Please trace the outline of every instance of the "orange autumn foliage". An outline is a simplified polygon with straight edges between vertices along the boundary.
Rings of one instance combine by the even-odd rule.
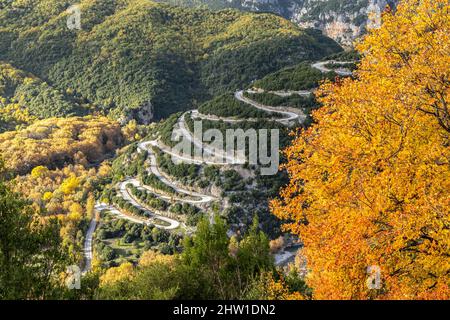
[[[275,279],[273,274],[269,272],[265,272],[261,274],[260,285],[263,290],[264,294],[258,298],[261,300],[307,300],[301,293],[294,291],[295,292],[290,292],[281,274],[279,280]]]
[[[449,111],[450,89],[450,2],[446,0],[404,0],[395,12],[385,12],[381,29],[371,31],[357,48],[364,55],[354,79],[339,80],[336,84],[324,83],[318,94],[323,107],[314,113],[315,124],[297,136],[292,145],[285,150],[289,162],[284,166],[290,176],[290,183],[272,203],[272,210],[275,215],[286,221],[285,228],[300,237],[304,243],[304,254],[308,262],[307,284],[313,289],[313,299],[450,299],[450,293],[450,164],[450,115]],[[379,266],[381,273],[381,287],[370,289],[366,284],[369,266]]]

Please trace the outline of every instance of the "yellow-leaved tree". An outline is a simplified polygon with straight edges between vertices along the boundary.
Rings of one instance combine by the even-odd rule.
[[[309,270],[307,281],[316,299],[450,299],[450,199],[449,195],[450,185],[450,115],[449,111],[450,89],[450,2],[446,0],[403,0],[395,12],[388,11],[384,14],[381,28],[370,32],[358,47],[363,57],[354,79],[343,79],[334,84],[324,83],[318,94],[324,106],[314,113],[315,123],[307,130],[298,134],[292,145],[285,152],[289,162],[285,166],[290,176],[290,183],[272,203],[272,212],[285,221],[285,228],[301,237]],[[379,273],[381,281],[368,283],[368,269]]]

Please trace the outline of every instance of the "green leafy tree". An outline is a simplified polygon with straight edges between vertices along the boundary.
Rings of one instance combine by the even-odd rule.
[[[197,228],[197,232],[194,238],[185,240],[185,250],[182,257],[184,272],[180,275],[187,278],[180,282],[185,286],[190,286],[190,288],[185,287],[181,289],[181,293],[187,295],[180,298],[215,299],[238,299],[243,297],[248,285],[254,277],[264,270],[274,270],[274,264],[269,252],[269,241],[265,234],[259,230],[259,224],[256,217],[247,235],[239,242],[234,238],[229,239],[227,235],[228,228],[223,220],[216,216],[214,223],[210,223],[208,219],[202,219]]]
[[[267,237],[259,229],[259,224],[257,218],[246,236],[239,242],[236,237],[228,238],[227,234],[228,228],[223,219],[216,217],[213,224],[206,218],[202,219],[198,225],[195,237],[185,239],[184,252],[180,255],[170,256],[159,253],[150,259],[151,263],[139,264],[133,271],[117,281],[106,283],[97,290],[96,297],[102,299],[242,299],[246,297],[249,289],[262,272],[274,272],[273,260],[269,252],[269,243]]]
[[[58,221],[51,219],[42,223],[24,200],[17,194],[11,191],[0,178],[0,299],[47,299],[60,297],[63,289],[63,282],[59,276],[64,271],[68,258],[61,244]],[[3,166],[0,162],[0,173]]]

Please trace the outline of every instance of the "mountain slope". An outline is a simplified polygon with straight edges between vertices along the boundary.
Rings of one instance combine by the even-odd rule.
[[[226,8],[235,8],[246,11],[265,12],[271,12],[282,16],[303,27],[311,27],[323,30],[325,34],[345,45],[351,45],[354,39],[364,33],[367,25],[371,23],[369,17],[373,13],[378,16],[388,5],[395,7],[399,0],[162,0],[165,2],[186,6],[207,7],[216,10]]]
[[[69,30],[66,25],[68,14],[65,10],[73,1],[45,0],[3,2],[4,9],[0,13],[0,58],[37,75],[59,89],[69,91],[124,121],[133,117],[145,123],[155,118],[164,117],[176,111],[188,109],[195,101],[204,100],[213,95],[224,91],[237,89],[245,83],[285,66],[308,60],[316,59],[342,50],[336,43],[316,32],[302,30],[290,22],[278,16],[267,14],[245,13],[234,10],[213,12],[203,9],[190,9],[175,7],[143,0],[80,1],[81,30]]]
[[[65,117],[84,114],[88,111],[81,107],[77,102],[70,99],[65,95],[37,77],[33,75],[13,67],[9,64],[0,61],[0,132],[6,130],[14,129],[16,125],[27,124],[36,119],[42,119],[52,117]]]

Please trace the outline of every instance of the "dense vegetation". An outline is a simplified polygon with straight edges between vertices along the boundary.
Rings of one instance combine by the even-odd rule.
[[[186,224],[193,227],[197,226],[203,215],[200,209],[197,207],[188,203],[176,203],[170,207],[170,212],[181,215],[185,215],[186,217]]]
[[[136,152],[137,148],[137,144],[133,144],[126,147],[120,151],[121,154],[116,157],[113,161],[111,167],[111,177],[113,182],[117,183],[124,180],[126,177],[135,176],[143,174],[145,167],[145,162],[147,158],[147,152],[140,153]]]
[[[255,42],[247,47],[238,47],[232,50],[221,51],[212,58],[206,61],[202,69],[203,78],[206,85],[210,88],[209,92],[214,95],[222,93],[225,91],[236,90],[256,79],[259,79],[265,75],[286,66],[292,65],[305,60],[316,60],[321,56],[323,57],[332,51],[340,51],[331,40],[323,36],[320,31],[312,30],[302,30],[299,34],[295,33],[290,36],[277,38],[274,37],[267,40]],[[257,30],[260,23],[264,23],[263,17],[269,16],[273,17],[275,16],[264,14],[258,14],[254,20],[247,19],[246,24],[240,23],[235,26],[240,29],[247,28]]]
[[[282,69],[268,75],[263,78],[252,83],[251,86],[257,88],[269,91],[286,90],[308,90],[317,87],[319,82],[326,79],[333,80],[337,75],[333,72],[325,74],[314,68],[313,69],[309,63],[302,63],[295,66]]]
[[[319,106],[313,94],[306,96],[299,95],[295,93],[289,96],[280,96],[276,94],[268,92],[254,93],[244,92],[244,96],[249,98],[252,100],[260,103],[267,106],[280,106],[287,107],[300,108],[304,109],[306,114],[310,113],[311,110]]]
[[[82,0],[82,31],[67,30],[65,9],[71,1],[50,0],[0,1],[0,60],[0,92],[0,153],[6,164],[0,163],[0,299],[350,299],[449,299],[449,160],[449,48],[450,6],[447,0],[405,0],[396,13],[386,12],[383,28],[372,32],[357,48],[364,55],[358,65],[344,65],[357,70],[355,76],[333,82],[336,73],[323,74],[306,62],[337,51],[326,59],[341,61],[359,59],[355,52],[341,53],[336,45],[314,31],[303,31],[276,15],[244,13],[232,10],[213,12],[202,9],[189,10],[143,0]],[[185,196],[148,171],[148,153],[138,149],[138,140],[158,138],[173,147],[172,131],[182,112],[170,116],[173,112],[199,105],[200,112],[224,117],[259,118],[257,122],[202,121],[203,129],[280,129],[285,172],[263,177],[257,165],[222,166],[178,164],[155,146],[158,169],[190,190],[202,191],[219,199],[194,205],[180,201]],[[229,92],[247,87],[265,89],[245,95],[265,105],[297,107],[313,113],[315,123],[304,122],[289,135],[291,129],[268,119],[269,114],[237,101]],[[98,219],[91,270],[83,278],[81,290],[65,290],[66,268],[69,264],[83,265],[83,245],[88,225]],[[303,241],[289,272],[276,267],[273,255],[300,246],[297,240]],[[129,193],[143,207],[135,206],[119,194],[118,183],[135,176],[147,187],[126,186]],[[353,5],[332,0],[316,4],[324,10],[362,9],[361,0]],[[136,217],[143,223],[133,223],[109,210],[96,214],[96,200],[116,207],[123,214]],[[296,94],[281,96],[269,91],[317,89],[309,98]],[[169,116],[166,121],[141,127],[130,116],[146,122],[153,113],[158,117]],[[176,219],[181,225],[175,229],[163,230],[170,223],[158,219],[152,212]],[[380,287],[372,289],[369,282],[372,270],[380,270]],[[187,129],[193,130],[193,118],[186,116]],[[333,68],[340,67],[339,62],[327,64]]]
[[[116,149],[121,146],[124,141],[124,136],[119,125],[107,119],[89,116],[82,118],[52,118],[35,122],[26,128],[18,131],[11,131],[0,134],[0,149],[8,170],[7,177],[11,179],[10,184],[13,190],[20,193],[30,202],[33,209],[44,217],[57,217],[61,225],[59,231],[62,240],[62,244],[67,250],[71,259],[79,265],[83,263],[82,249],[86,231],[90,220],[94,218],[94,211],[95,199],[103,184],[108,183],[110,169],[107,163],[100,164],[106,157],[113,155]]]
[[[64,288],[61,278],[70,260],[59,234],[60,225],[56,219],[41,219],[38,215],[20,195],[10,190],[5,184],[2,178],[4,164],[0,163],[0,267],[2,271],[0,275],[0,299],[52,299],[64,297]]]
[[[326,60],[333,60],[346,62],[355,61],[360,61],[360,60],[362,56],[357,50],[353,49],[352,50],[348,50],[333,54],[323,59]]]
[[[164,254],[172,254],[178,251],[181,243],[181,235],[156,228],[151,225],[144,225],[132,223],[124,220],[114,218],[111,214],[106,213],[102,215],[102,222],[98,229],[95,246],[96,254],[101,261],[100,265],[107,268],[118,266],[126,262],[137,263],[142,255],[149,250],[156,250]]]
[[[280,295],[280,298],[300,298],[301,295],[283,281],[277,280],[272,259],[269,252],[269,242],[263,233],[257,231],[257,219],[249,232],[241,239],[227,237],[227,227],[220,218],[216,218],[215,223],[211,224],[205,219],[200,222],[196,236],[192,238],[185,238],[183,254],[176,256],[167,256],[151,251],[145,253],[136,267],[130,264],[123,264],[119,267],[110,269],[100,278],[100,289],[96,296],[105,299],[236,299],[251,298],[256,299],[275,298],[271,295]],[[292,284],[296,283],[293,278]],[[263,272],[264,276],[260,277]]]
[[[220,117],[252,118],[258,118],[279,117],[279,114],[272,114],[259,109],[253,107],[245,103],[240,101],[235,98],[233,93],[228,93],[216,97],[200,106],[198,110],[200,113],[208,115],[214,115]]]
[[[154,147],[153,150],[157,157],[157,165],[161,170],[177,180],[187,184],[191,184],[196,178],[199,174],[200,166],[193,164],[181,163],[175,164],[172,160],[171,156],[162,152],[158,148]]]
[[[144,185],[153,188],[158,191],[162,192],[168,195],[173,195],[177,194],[176,190],[161,181],[155,174],[151,173],[144,172],[141,177],[141,180]]]
[[[270,12],[280,15],[297,23],[321,29],[350,46],[355,36],[359,36],[365,32],[365,27],[370,18],[369,11],[372,11],[371,6],[374,5],[382,11],[384,10],[384,5],[389,4],[393,9],[400,0],[380,0],[376,1],[364,0],[288,0],[266,1],[230,0],[160,0],[163,2],[190,7],[205,7],[214,10],[220,10],[226,8],[236,8],[243,11]],[[361,32],[356,32],[359,28]],[[348,24],[342,26],[342,23]]]
[[[120,126],[115,122],[102,117],[98,118],[89,116],[83,118],[79,117],[67,118],[52,118],[39,121],[22,130],[7,132],[0,134],[0,151],[6,162],[7,168],[16,173],[24,174],[29,172],[36,166],[43,165],[52,168],[59,168],[67,164],[80,163],[84,165],[94,164],[104,159],[107,154],[112,152],[124,142]]]
[[[139,200],[139,202],[143,204],[145,207],[152,208],[158,210],[166,210],[169,206],[168,202],[147,191],[144,189],[140,189],[129,183],[126,187],[133,197],[134,197]]]
[[[166,145],[170,147],[173,147],[178,143],[173,135],[174,127],[182,113],[178,113],[171,115],[168,119],[159,124],[158,129],[157,131],[161,141]]]
[[[61,117],[85,114],[84,109],[75,102],[70,100],[57,90],[53,88],[43,81],[32,75],[17,69],[6,63],[0,62],[0,122],[4,122],[4,126],[0,125],[0,131],[11,130],[15,129],[15,126],[28,124],[37,119],[42,119],[52,117]]]
[[[237,102],[230,94],[221,94],[245,87],[247,83],[279,68],[309,59],[317,59],[341,50],[334,42],[313,31],[303,31],[280,17],[268,14],[251,14],[230,10],[215,12],[177,8],[142,0],[81,1],[82,30],[69,30],[66,25],[68,14],[64,11],[72,1],[46,0],[0,1],[0,60],[0,101],[0,150],[7,163],[8,188],[0,184],[1,215],[16,210],[14,214],[0,220],[1,228],[21,228],[17,234],[2,231],[1,262],[6,271],[0,278],[0,298],[119,298],[109,279],[122,270],[131,270],[128,284],[124,284],[123,297],[142,297],[128,288],[137,289],[141,279],[157,269],[148,260],[176,261],[176,266],[163,275],[154,274],[148,285],[169,275],[174,279],[163,285],[170,286],[168,297],[176,290],[175,297],[196,298],[266,298],[271,284],[277,289],[283,281],[276,271],[268,249],[268,240],[259,228],[279,236],[278,226],[267,213],[267,197],[263,199],[262,194],[280,185],[248,176],[253,168],[245,167],[244,174],[239,170],[173,163],[170,157],[155,149],[159,170],[193,189],[200,188],[218,195],[223,192],[224,202],[215,201],[197,206],[179,201],[186,194],[177,192],[148,171],[148,154],[137,149],[137,142],[145,136],[169,141],[179,113],[158,124],[143,127],[131,118],[146,122],[202,103],[217,94],[218,98],[211,102],[210,108],[244,117],[266,118],[268,114]],[[63,289],[64,267],[71,264],[84,266],[83,246],[93,219],[98,221],[91,272],[82,279],[83,290],[70,292]],[[127,177],[139,177],[150,189],[127,186],[129,192],[144,208],[137,208],[118,194],[117,184]],[[123,213],[142,220],[143,224],[127,222],[110,212],[98,213],[95,206],[100,202],[114,206]],[[169,231],[158,229],[169,224],[160,220],[144,207],[182,222],[180,228]],[[219,218],[213,226],[201,218],[214,214],[227,218],[229,226]],[[234,208],[257,198],[259,202],[246,210],[245,215]],[[294,286],[277,294],[287,298],[299,287]],[[268,121],[261,121],[256,128],[281,127]],[[145,297],[159,297],[158,288],[150,288]],[[36,270],[40,263],[55,265],[54,269]],[[17,261],[8,260],[10,250],[18,252]],[[253,215],[260,216],[261,222],[250,227]],[[252,184],[265,190],[260,192],[248,189]],[[16,272],[13,267],[15,263],[25,263]],[[218,123],[219,128],[224,131],[229,125]],[[11,289],[11,281],[23,283]],[[253,127],[254,123],[244,123],[244,129]],[[214,249],[203,255],[204,247]],[[229,232],[235,232],[236,236],[229,240]],[[188,279],[196,279],[192,289]],[[217,126],[212,122],[207,122],[206,127]],[[13,245],[7,239],[19,239]],[[169,195],[163,199],[155,194]]]
[[[112,198],[112,204],[116,206],[127,214],[133,216],[140,218],[150,218],[151,216],[151,212],[149,212],[149,211],[135,206],[130,202],[119,195],[118,195]]]
[[[265,119],[260,119],[262,120],[256,122],[250,121],[245,121],[237,123],[227,123],[222,121],[202,120],[202,128],[204,132],[210,129],[217,129],[221,131],[224,137],[226,137],[226,129],[237,130],[242,129],[244,132],[250,129],[258,130],[263,129],[269,130],[268,135],[268,139],[270,142],[270,129],[279,129],[280,135],[280,146],[286,146],[290,140],[289,135],[290,130],[281,124],[276,122]],[[192,133],[194,130],[194,120],[189,114],[185,116],[187,126]],[[224,139],[224,144],[223,149],[225,150],[226,139]]]
[[[188,108],[197,100],[205,100],[210,95],[239,88],[247,82],[287,65],[291,65],[307,59],[318,59],[341,50],[337,44],[317,32],[304,31],[280,17],[268,14],[244,13],[234,10],[214,12],[202,9],[187,9],[141,0],[124,1],[120,0],[86,0],[80,2],[82,31],[70,30],[66,25],[68,4],[76,1],[32,0],[27,3],[13,1],[4,3],[0,15],[0,58],[34,74],[61,91],[96,105],[98,110],[106,110],[122,120],[134,117],[146,122],[153,115],[158,118],[167,116],[176,111]]]
[[[42,166],[38,166],[33,169],[30,174],[19,176],[12,180],[12,184],[14,191],[19,192],[28,200],[32,203],[32,207],[42,215],[50,217],[57,217],[62,225],[60,232],[63,239],[63,243],[68,249],[72,257],[80,264],[83,262],[83,258],[82,251],[85,233],[89,220],[95,217],[94,209],[96,193],[99,191],[101,185],[107,182],[109,169],[107,165],[103,165],[98,168],[86,168],[80,164],[75,165],[69,165],[61,169],[50,170],[46,167]]]

